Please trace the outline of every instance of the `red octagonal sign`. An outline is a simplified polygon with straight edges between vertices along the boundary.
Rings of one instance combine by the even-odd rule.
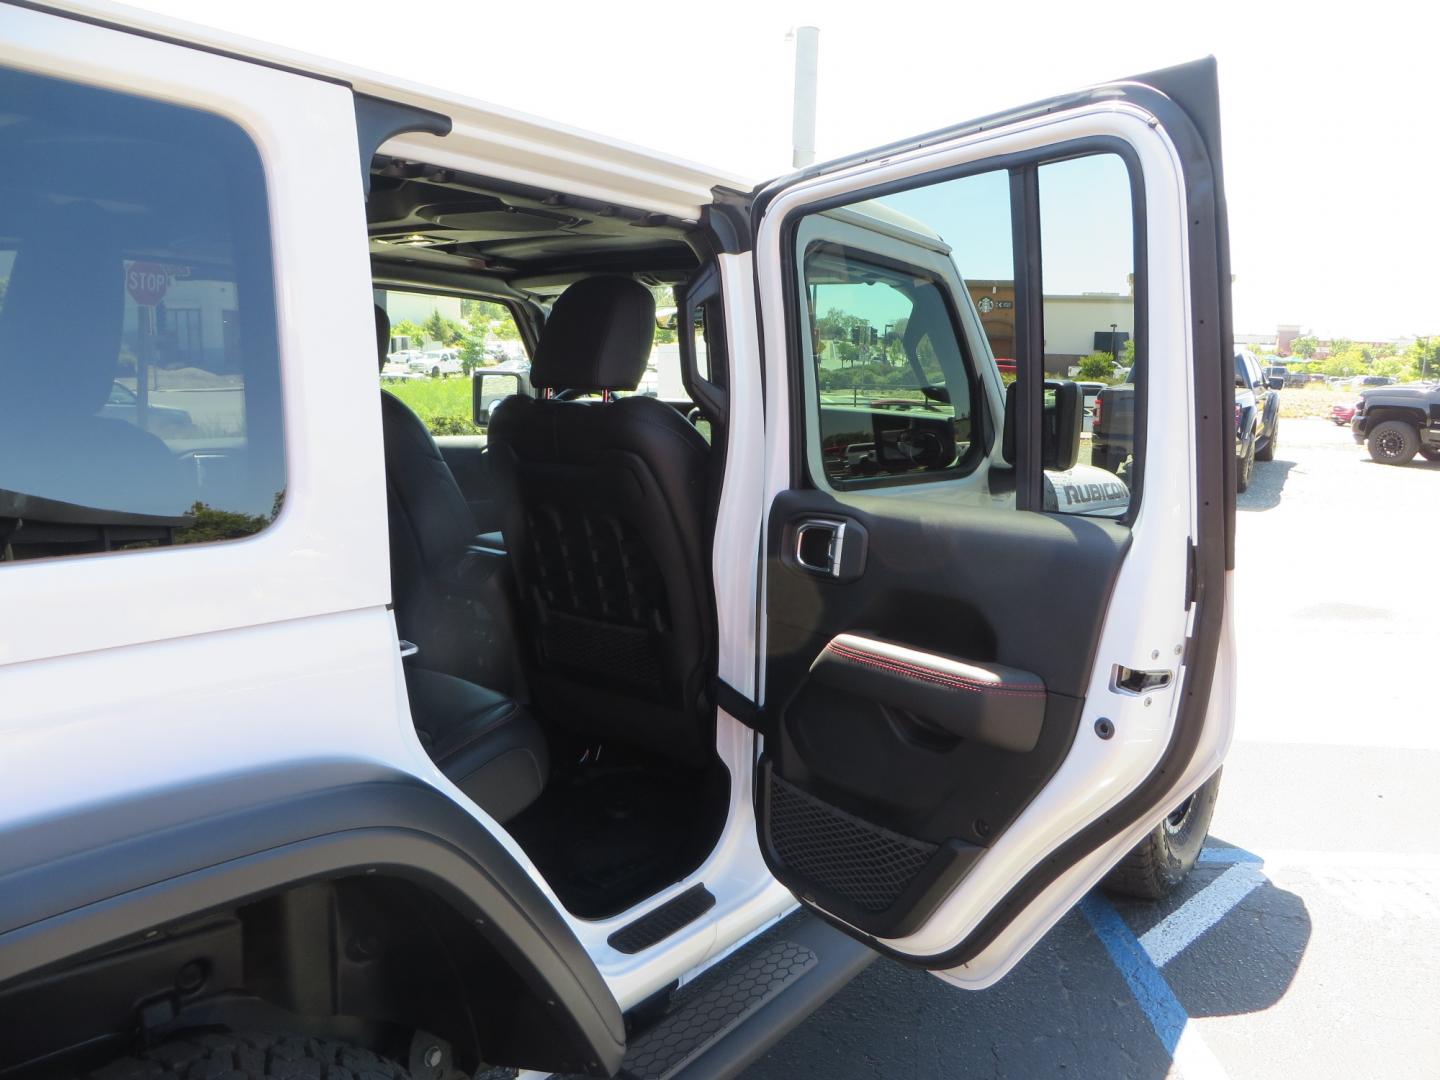
[[[168,267],[162,264],[147,262],[133,262],[127,268],[125,274],[125,283],[126,291],[137,304],[144,306],[155,306],[163,299],[168,289],[169,279]]]

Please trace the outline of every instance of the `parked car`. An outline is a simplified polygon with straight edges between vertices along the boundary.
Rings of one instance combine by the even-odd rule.
[[[1440,384],[1414,384],[1377,387],[1364,390],[1355,404],[1351,424],[1355,443],[1365,445],[1372,460],[1383,464],[1402,465],[1412,460],[1417,453],[1429,461],[1440,461]]]
[[[976,990],[1001,980],[1092,886],[1153,898],[1177,890],[1204,843],[1234,725],[1229,388],[1212,378],[1231,337],[1216,73],[1213,60],[1089,89],[763,183],[449,93],[127,8],[0,3],[0,146],[12,267],[0,343],[45,341],[61,311],[84,336],[59,369],[0,363],[0,655],[0,1075],[34,1077],[449,1080],[505,1074],[732,1077],[880,955]],[[882,200],[981,170],[1085,197],[984,209],[1029,237],[1093,231],[1096,205],[1114,196],[1165,272],[1134,276],[1171,373],[1135,405],[1152,513],[1118,479],[1077,463],[1084,405],[1073,382],[1009,391],[989,348],[970,289],[939,230]],[[96,417],[125,332],[118,306],[122,249],[226,283],[227,373],[244,382],[243,426],[206,460],[183,459],[157,438]],[[439,435],[375,379],[390,333],[374,290],[444,288],[511,309],[534,349],[529,393],[492,404],[488,433]],[[940,409],[831,404],[817,395],[810,298],[873,291],[910,314],[893,369]],[[635,395],[654,340],[655,281],[673,284],[686,326],[704,325],[704,365],[683,333],[686,404]],[[1125,147],[1115,180],[1067,188],[1065,162]],[[1019,244],[1016,279],[1039,282],[1038,245]],[[1108,994],[1114,974],[1074,972],[1076,994]],[[695,98],[697,124],[724,110],[724,92]],[[905,72],[876,68],[877,92],[898,93]],[[870,442],[875,453],[855,475],[843,449]],[[546,36],[518,42],[544,68]]]
[[[1234,352],[1235,403],[1234,408],[1236,471],[1236,491],[1245,492],[1251,481],[1255,461],[1272,461],[1278,438],[1280,393],[1283,377],[1264,378],[1258,360],[1247,349],[1241,348]],[[1096,400],[1092,440],[1092,464],[1123,476],[1124,465],[1133,453],[1133,424],[1134,390],[1133,369],[1125,382],[1102,390]]]
[[[463,375],[463,366],[456,350],[442,350],[437,352],[423,352],[409,361],[409,369],[413,372],[433,378],[447,378],[453,375]]]
[[[1278,440],[1280,402],[1279,392],[1283,384],[1283,377],[1266,377],[1253,354],[1242,348],[1235,355],[1236,491],[1241,492],[1248,490],[1256,461],[1268,462],[1273,459]]]
[[[1356,403],[1336,404],[1331,407],[1331,419],[1338,426],[1348,426],[1354,417],[1357,407]]]

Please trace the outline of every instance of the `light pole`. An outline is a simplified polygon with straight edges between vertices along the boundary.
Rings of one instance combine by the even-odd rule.
[[[1112,362],[1118,366],[1118,350],[1117,331],[1118,323],[1113,322],[1110,324],[1111,330],[1111,340]]]

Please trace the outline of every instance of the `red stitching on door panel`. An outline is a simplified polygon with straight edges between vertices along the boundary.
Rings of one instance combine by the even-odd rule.
[[[852,647],[831,642],[827,646],[827,651],[833,652],[842,658],[876,667],[899,675],[956,689],[961,689],[979,693],[993,693],[1012,696],[1035,697],[1044,697],[1045,690],[1020,684],[994,683],[985,683],[888,657],[883,657],[860,651]]]

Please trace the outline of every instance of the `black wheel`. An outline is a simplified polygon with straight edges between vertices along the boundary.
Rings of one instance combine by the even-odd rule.
[[[1372,428],[1367,437],[1367,449],[1373,461],[1383,464],[1400,465],[1408,463],[1419,450],[1419,435],[1412,424],[1400,420],[1390,420],[1379,424]]]
[[[1236,489],[1238,493],[1244,493],[1250,485],[1257,455],[1253,442],[1250,449],[1244,456],[1237,461],[1236,480]]]
[[[89,1074],[86,1080],[187,1080],[194,1077],[224,1077],[228,1080],[286,1080],[293,1077],[306,1077],[315,1080],[409,1080],[409,1074],[403,1066],[363,1049],[327,1040],[280,1034],[205,1034],[164,1043],[132,1056],[117,1059]]]
[[[1147,837],[1110,870],[1101,885],[1109,891],[1137,898],[1155,900],[1163,899],[1175,890],[1190,873],[1203,846],[1218,794],[1221,774],[1219,770],[1160,823]]]
[[[1263,447],[1256,451],[1256,461],[1268,462],[1273,460],[1278,440],[1278,416]]]
[[[432,368],[430,374],[432,378],[439,378],[441,375],[440,369],[436,366]]]
[[[1440,461],[1440,448],[1430,447],[1420,447],[1418,453],[1426,460],[1432,462]]]

